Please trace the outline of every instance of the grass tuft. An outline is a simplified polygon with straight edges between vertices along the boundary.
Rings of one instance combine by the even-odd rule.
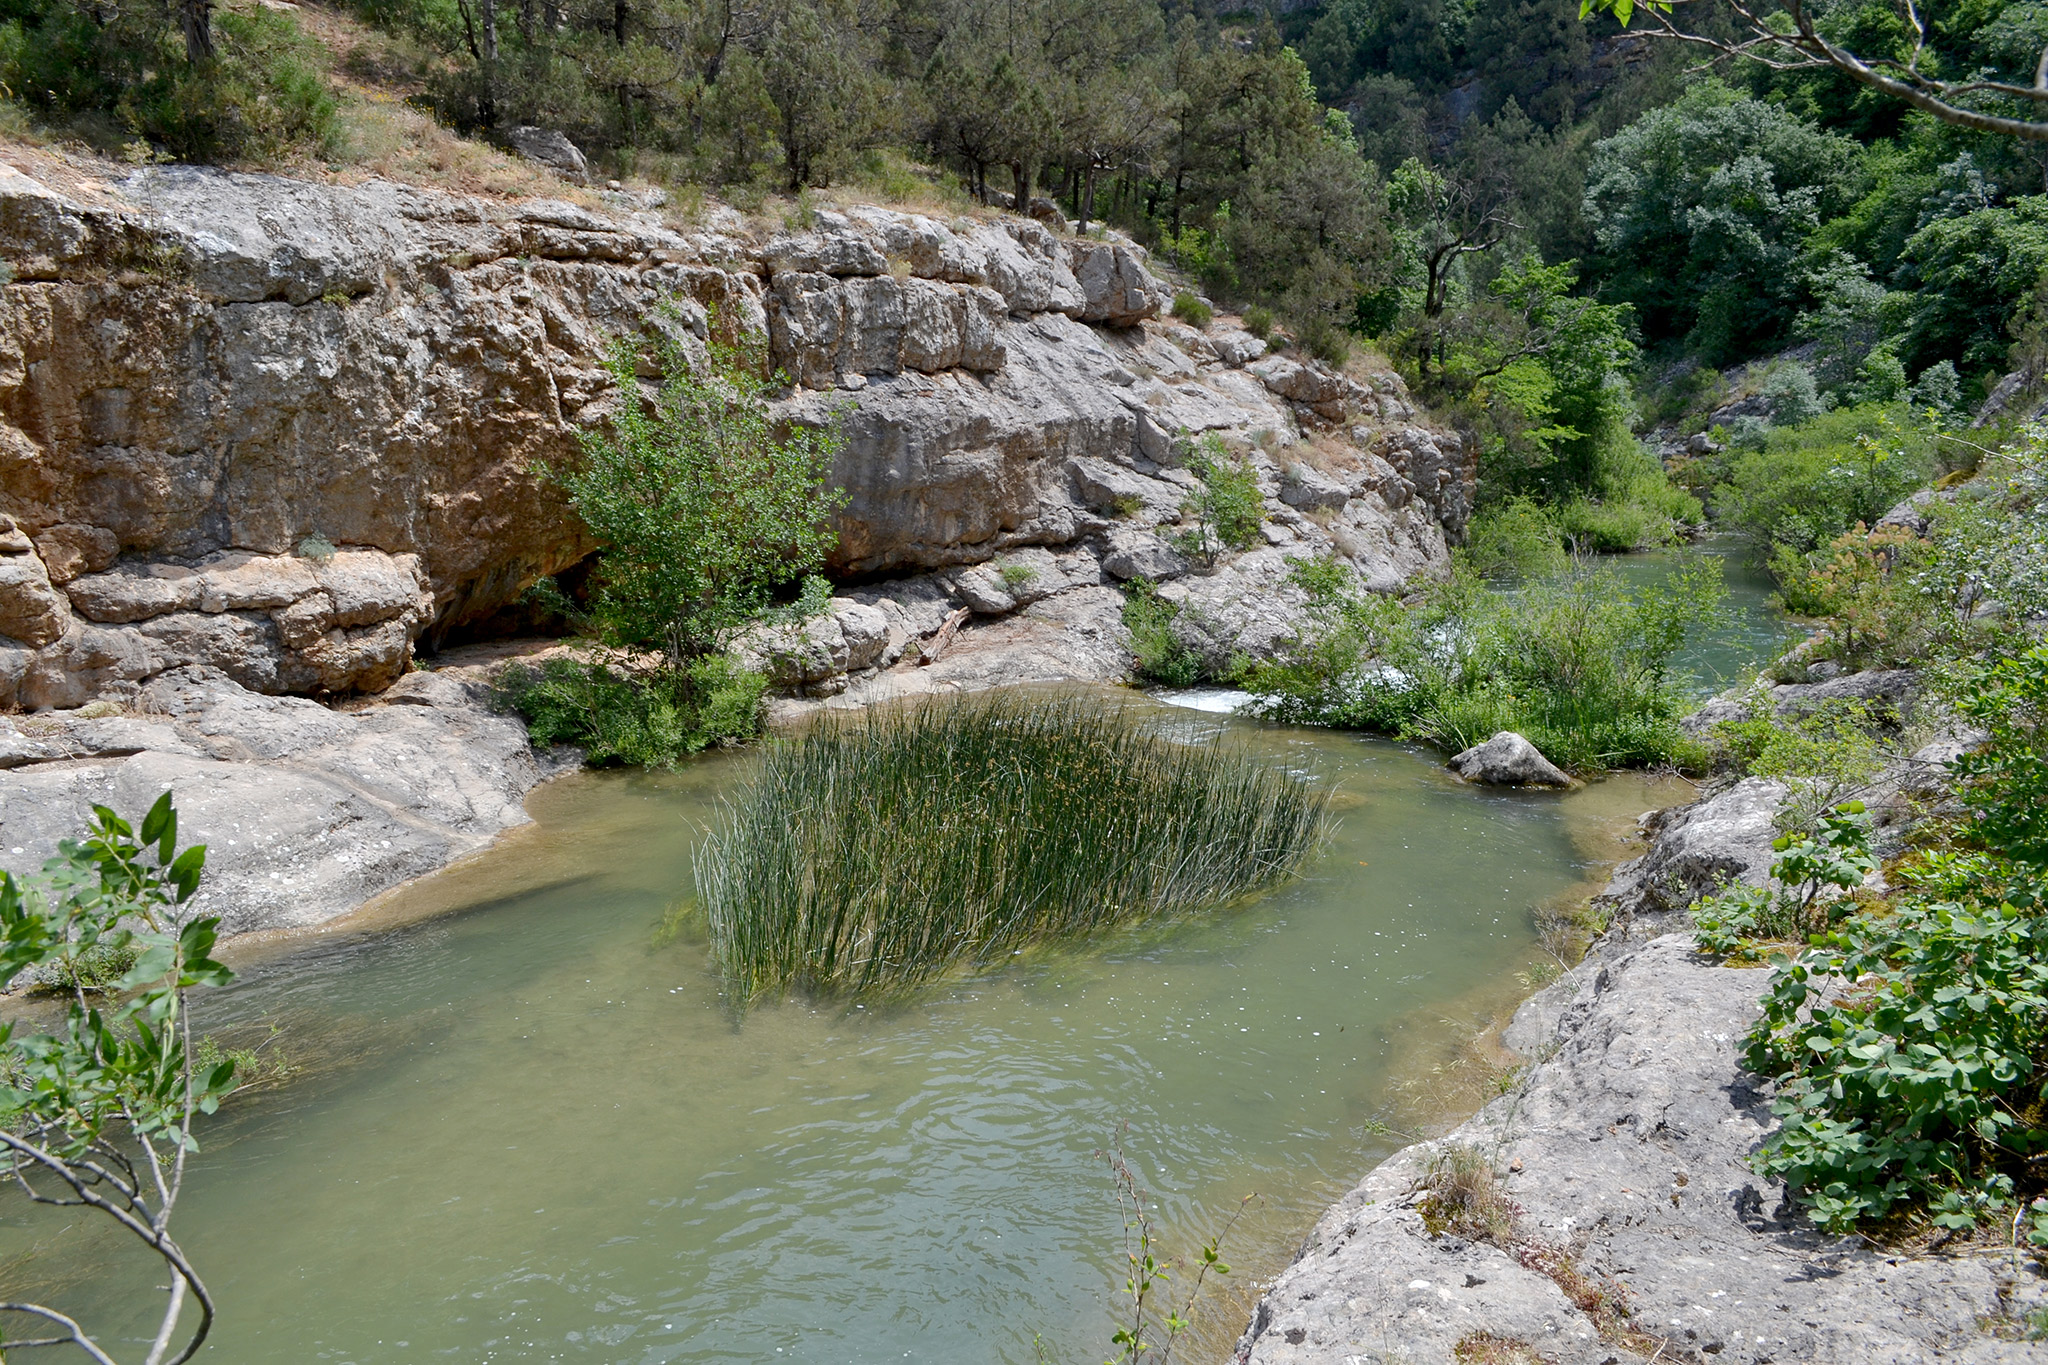
[[[695,876],[717,956],[736,1002],[792,988],[869,993],[913,986],[959,965],[988,961],[1029,944],[1224,903],[1290,876],[1319,845],[1327,824],[1327,792],[1238,748],[1170,739],[1132,710],[1077,698],[998,696],[885,710],[820,725],[798,740],[768,750],[754,779],[724,808],[698,854]]]

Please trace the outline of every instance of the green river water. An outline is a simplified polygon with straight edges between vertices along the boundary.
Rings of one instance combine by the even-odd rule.
[[[734,1019],[722,1008],[701,938],[656,944],[655,928],[686,885],[694,836],[750,758],[713,756],[672,775],[577,774],[535,792],[534,822],[485,856],[408,889],[331,934],[241,950],[238,982],[206,1001],[203,1026],[243,1038],[270,1028],[301,1072],[279,1087],[235,1099],[211,1124],[176,1220],[222,1309],[209,1362],[1025,1362],[1103,1359],[1121,1224],[1099,1152],[1121,1125],[1175,1247],[1192,1247],[1248,1192],[1264,1197],[1238,1242],[1241,1279],[1279,1266],[1321,1206],[1402,1140],[1376,1125],[1424,1123],[1461,1098],[1458,1044],[1521,992],[1514,975],[1538,962],[1536,907],[1586,888],[1638,811],[1688,798],[1684,784],[1621,776],[1566,794],[1503,793],[1455,783],[1436,754],[1376,740],[1161,708],[1169,724],[1227,729],[1340,792],[1337,835],[1306,876],[1250,906],[1035,956],[884,1009],[782,1002]],[[13,1202],[0,1204],[0,1280],[133,1337],[144,1333],[149,1267],[118,1240]]]

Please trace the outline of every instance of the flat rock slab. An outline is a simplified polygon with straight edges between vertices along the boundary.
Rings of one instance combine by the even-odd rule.
[[[148,684],[133,715],[80,720],[54,716],[0,718],[0,750],[9,765],[0,774],[0,866],[19,873],[37,870],[61,839],[82,834],[94,803],[136,818],[166,789],[174,793],[183,841],[208,845],[207,871],[195,908],[222,917],[224,933],[314,926],[345,914],[384,891],[487,845],[501,831],[527,821],[525,793],[559,765],[533,751],[519,721],[490,713],[478,684],[431,672],[408,675],[375,706],[344,713],[301,699],[258,696],[209,668],[174,669]]]
[[[1575,1249],[1586,1272],[1625,1285],[1634,1329],[1667,1342],[1659,1360],[1877,1365],[2048,1360],[2048,1347],[1985,1337],[1978,1326],[2010,1307],[2021,1316],[2047,1302],[2041,1279],[2025,1267],[2012,1284],[2005,1256],[1892,1257],[1862,1240],[1820,1236],[1745,1161],[1772,1124],[1767,1083],[1740,1070],[1736,1049],[1758,1010],[1767,970],[1719,967],[1693,953],[1688,936],[1669,934],[1606,962],[1588,960],[1545,1048],[1555,1050],[1520,1086],[1440,1141],[1407,1148],[1378,1168],[1321,1219],[1296,1262],[1270,1287],[1237,1351],[1238,1362],[1279,1365],[1307,1362],[1451,1362],[1459,1342],[1480,1333],[1528,1343],[1546,1360],[1583,1365],[1646,1359],[1606,1340],[1548,1279],[1497,1248],[1427,1231],[1419,1208],[1421,1177],[1442,1145],[1465,1144],[1492,1157],[1529,1237]]]

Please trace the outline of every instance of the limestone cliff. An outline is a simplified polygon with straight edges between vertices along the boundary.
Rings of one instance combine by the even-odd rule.
[[[690,225],[626,194],[580,202],[480,199],[380,181],[351,185],[181,167],[133,170],[16,148],[0,159],[0,707],[74,707],[96,698],[132,702],[150,677],[184,664],[213,666],[255,692],[333,694],[384,688],[407,669],[416,642],[480,620],[593,549],[532,466],[574,457],[578,431],[602,421],[616,399],[599,359],[612,335],[662,328],[693,349],[716,328],[767,334],[773,363],[795,381],[783,405],[791,421],[840,416],[850,436],[835,476],[850,492],[833,571],[869,583],[863,596],[902,638],[928,634],[961,605],[995,633],[1038,630],[1038,649],[1087,655],[1077,674],[1112,677],[1125,666],[1109,585],[1136,574],[1173,580],[1186,571],[1157,529],[1177,519],[1190,475],[1174,466],[1173,437],[1216,429],[1253,448],[1269,498],[1268,550],[1176,589],[1199,605],[1184,625],[1214,651],[1286,633],[1269,601],[1283,551],[1334,550],[1384,591],[1439,568],[1466,515],[1473,471],[1455,441],[1418,426],[1394,375],[1353,378],[1281,356],[1231,327],[1202,332],[1157,318],[1168,294],[1132,245],[1062,235],[1022,217],[929,218],[867,207],[820,213],[800,231],[759,228],[722,209]],[[1048,560],[1038,590],[1018,596],[974,566],[1027,550]]]

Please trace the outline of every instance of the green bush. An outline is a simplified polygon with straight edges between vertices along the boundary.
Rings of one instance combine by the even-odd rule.
[[[1159,596],[1154,582],[1141,578],[1126,583],[1122,619],[1129,633],[1138,677],[1176,687],[1189,687],[1201,680],[1204,671],[1201,656],[1173,633],[1172,624],[1180,606]]]
[[[1712,495],[1723,523],[1746,537],[1765,559],[1782,549],[1799,554],[1812,554],[1858,523],[1871,524],[1928,478],[1934,466],[1934,435],[1901,406],[1863,406],[1837,410],[1796,426],[1771,429],[1761,449],[1745,452],[1733,461],[1727,480]]]
[[[110,7],[100,14],[61,0],[12,0],[0,5],[0,87],[47,116],[104,118],[124,135],[145,140],[160,152],[178,160],[278,162],[334,154],[339,136],[337,103],[329,84],[326,51],[291,16],[260,6],[215,9],[213,23],[215,55],[211,60],[187,61],[174,9],[160,6]]]
[[[1846,802],[1820,817],[1813,832],[1788,833],[1773,841],[1779,856],[1768,871],[1772,886],[1737,886],[1695,901],[1689,911],[1701,951],[1723,955],[1754,956],[1763,941],[1802,941],[1839,920],[1844,909],[1854,904],[1843,895],[1859,886],[1878,864],[1869,849],[1869,821],[1862,801]]]
[[[1742,774],[1786,780],[1792,794],[1779,823],[1794,830],[1807,829],[1824,814],[1864,790],[1890,756],[1880,734],[1899,725],[1900,717],[1882,714],[1874,704],[1863,699],[1833,698],[1792,711],[1780,712],[1767,688],[1760,683],[1744,698],[1746,714],[1742,720],[1721,722],[1714,727],[1713,739],[1732,768]]]
[[[1468,525],[1466,543],[1460,550],[1460,557],[1471,570],[1487,578],[1530,579],[1563,571],[1567,562],[1558,525],[1547,510],[1532,499],[1519,497],[1479,509]]]
[[[826,481],[844,437],[834,419],[823,426],[783,425],[769,412],[766,356],[759,338],[726,339],[715,315],[709,320],[708,365],[694,365],[678,341],[662,334],[647,348],[634,338],[616,337],[604,362],[617,393],[637,394],[643,349],[651,350],[661,378],[652,404],[620,403],[608,429],[583,433],[581,461],[566,468],[544,467],[603,548],[589,615],[608,646],[660,650],[671,678],[686,679],[694,660],[719,653],[768,609],[775,588],[814,573],[838,537],[830,519],[846,496]]]
[[[1780,1080],[1773,1110],[1783,1121],[1754,1160],[1759,1174],[1787,1181],[1814,1222],[1835,1232],[1883,1216],[1904,1199],[1931,1199],[1937,1223],[1971,1226],[1980,1212],[2009,1210],[2018,1177],[2029,1194],[2041,1187],[2027,1160],[2048,1141],[2037,1116],[2039,1067],[2048,1038],[2048,920],[1992,904],[1908,903],[1887,917],[1859,916],[1774,972],[1762,1018],[1747,1042],[1749,1068]],[[2048,1229],[2036,1222],[2035,1241],[2048,1240]]]
[[[1245,309],[1242,318],[1245,331],[1262,340],[1266,339],[1272,331],[1275,319],[1271,309],[1263,305],[1255,304]]]
[[[1181,510],[1184,519],[1193,519],[1194,527],[1175,536],[1175,549],[1212,567],[1224,549],[1246,550],[1260,543],[1265,504],[1247,457],[1227,450],[1220,437],[1210,432],[1182,454],[1183,464],[1200,480],[1200,486],[1188,496]]]
[[[1997,662],[1968,689],[1959,708],[1963,716],[1988,733],[1988,743],[1962,756],[1955,765],[1963,801],[1974,812],[1973,833],[1983,845],[2020,864],[2048,869],[2048,747],[2048,646],[2038,646],[2017,657]]]
[[[1906,887],[1886,910],[1860,913],[1775,970],[1744,1056],[1751,1069],[1778,1080],[1780,1126],[1754,1159],[1759,1173],[1787,1181],[1814,1222],[1834,1232],[1883,1217],[1905,1201],[1924,1201],[1937,1225],[1963,1229],[1990,1217],[2022,1227],[2037,1245],[2048,1245],[2048,1185],[2038,1159],[2048,1148],[2041,1084],[2048,1071],[2048,918],[2040,914],[2043,877],[2048,871],[2048,752],[2043,749],[2042,711],[2048,700],[2048,647],[2037,647],[1981,672],[1964,691],[1962,711],[1989,731],[1988,743],[1953,767],[1971,814],[1960,853],[1936,852],[1901,868],[1894,879]]]
[[[901,989],[963,964],[998,960],[1031,943],[1225,903],[1286,878],[1318,847],[1325,827],[1327,794],[1307,781],[1230,747],[1171,740],[1134,713],[1077,699],[998,695],[900,710],[875,709],[847,721],[821,723],[797,741],[769,749],[757,774],[724,808],[695,858],[696,888],[707,910],[714,947],[736,1003],[787,988],[864,991]]]
[[[1824,618],[1816,658],[1836,659],[1852,669],[1909,664],[1924,658],[1942,623],[1936,619],[1941,603],[1924,589],[1920,571],[1925,567],[1931,547],[1908,530],[1888,527],[1867,533],[1861,523],[1837,538],[1820,554],[1802,555],[1782,546],[1771,556],[1770,568],[1782,586],[1781,601],[1792,611]]]
[[[497,683],[497,703],[524,716],[534,744],[571,743],[583,748],[589,763],[668,767],[685,756],[715,745],[751,739],[760,733],[760,704],[767,680],[725,654],[700,656],[685,666],[635,670],[582,659],[556,657],[536,667],[515,664],[502,671]]]
[[[1199,297],[1188,291],[1181,291],[1176,296],[1171,307],[1171,316],[1198,328],[1206,328],[1213,316],[1213,309]]]
[[[1583,570],[1506,592],[1456,582],[1415,608],[1364,593],[1314,562],[1297,562],[1294,579],[1309,594],[1312,629],[1283,657],[1250,669],[1243,684],[1258,697],[1260,713],[1284,721],[1380,730],[1458,750],[1483,741],[1502,728],[1521,732],[1555,762],[1571,770],[1700,763],[1704,750],[1677,727],[1687,696],[1669,672],[1670,661],[1692,632],[1713,620],[1724,592],[1717,564],[1703,560],[1654,587],[1634,588],[1606,569]]]

